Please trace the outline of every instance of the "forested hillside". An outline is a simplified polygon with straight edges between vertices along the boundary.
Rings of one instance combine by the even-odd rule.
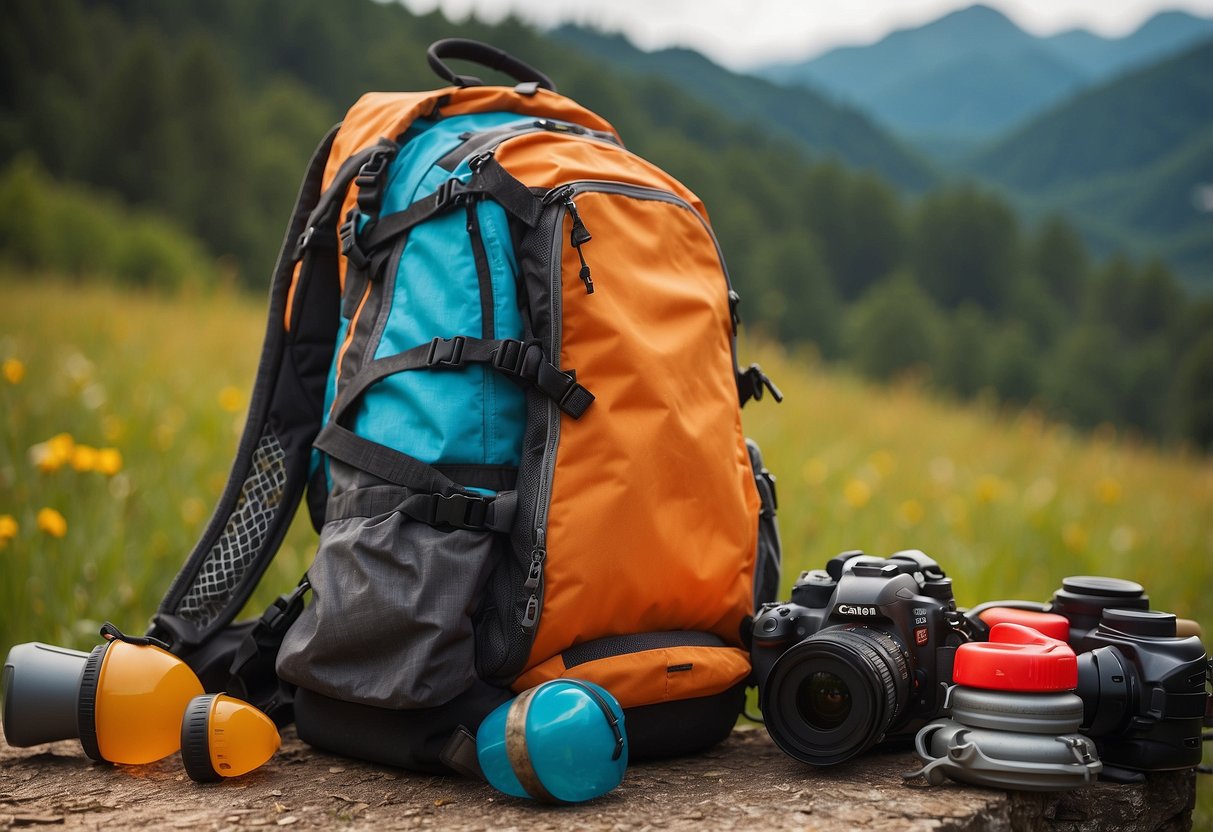
[[[1196,188],[1210,182],[1213,158],[1213,40],[1208,40],[1170,59],[1115,80],[1083,94],[1008,135],[973,161],[971,168],[983,177],[1002,183],[1032,203],[1079,218],[1081,232],[1107,250],[1124,244],[1124,229],[1133,229],[1136,248],[1154,250],[1192,276],[1191,283],[1207,289],[1213,279],[1213,235],[1210,209],[1203,206]]]
[[[418,17],[393,4],[315,0],[110,0],[13,0],[6,5],[0,45],[0,256],[19,267],[51,267],[81,275],[173,284],[194,275],[229,275],[260,291],[269,272],[306,158],[323,132],[365,90],[429,88],[439,83],[425,65],[424,49],[434,39],[454,35],[489,40],[547,71],[562,89],[613,122],[630,148],[671,170],[705,199],[742,298],[746,325],[883,379],[908,371],[927,375],[939,389],[965,398],[986,391],[1017,405],[1033,401],[1083,426],[1110,421],[1162,438],[1213,444],[1213,304],[1190,300],[1163,265],[1117,258],[1097,263],[1071,227],[1056,219],[1025,226],[1001,197],[969,185],[936,187],[922,196],[907,197],[881,175],[838,162],[836,148],[776,137],[768,127],[688,94],[668,80],[612,66],[515,22],[452,24],[436,15]]]

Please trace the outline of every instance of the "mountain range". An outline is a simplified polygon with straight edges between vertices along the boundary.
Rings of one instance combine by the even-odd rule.
[[[636,48],[625,37],[566,25],[551,33],[553,38],[587,57],[595,58],[618,71],[657,77],[672,82],[701,102],[717,109],[734,121],[759,127],[777,138],[788,140],[815,154],[834,156],[851,166],[873,170],[903,188],[916,193],[938,182],[939,176],[927,159],[853,107],[838,103],[811,88],[787,87],[760,77],[736,73],[719,66],[694,50],[674,48],[648,52]]]
[[[1046,37],[1032,36],[994,8],[977,5],[947,15],[920,27],[897,31],[871,45],[840,47],[808,60],[757,67],[754,73],[781,83],[812,87],[859,108],[900,135],[931,146],[942,137],[952,142],[989,140],[1081,90],[1177,52],[1213,34],[1213,21],[1181,12],[1161,12],[1125,38],[1106,38],[1081,29]]]
[[[640,77],[655,77],[677,86],[702,103],[767,134],[798,143],[811,154],[835,156],[851,166],[872,170],[912,193],[948,179],[975,179],[999,190],[1031,221],[1056,213],[1065,216],[1100,255],[1121,249],[1137,257],[1162,256],[1192,287],[1213,290],[1213,235],[1210,228],[1213,176],[1213,22],[1178,12],[1161,13],[1124,38],[1110,39],[1077,30],[1042,39],[1026,34],[999,12],[977,5],[915,30],[894,33],[873,46],[838,49],[802,65],[837,88],[825,94],[802,84],[777,85],[773,79],[788,78],[792,67],[768,68],[762,78],[732,72],[685,48],[643,52],[621,36],[572,27],[556,29],[551,36],[585,56]],[[935,130],[928,143],[906,123]],[[844,84],[850,91],[847,103],[830,100]],[[923,146],[935,150],[929,162]]]
[[[1137,70],[1082,93],[1004,136],[967,162],[966,169],[988,181],[1001,184],[1027,212],[1051,211],[1064,213],[1100,251],[1124,246],[1160,254],[1192,281],[1208,287],[1213,279],[1213,202],[1207,194],[1213,190],[1213,38],[1209,39],[1177,55]]]

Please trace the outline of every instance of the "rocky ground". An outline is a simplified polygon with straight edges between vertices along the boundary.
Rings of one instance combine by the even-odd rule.
[[[784,756],[761,728],[735,731],[726,742],[705,755],[660,763],[634,764],[619,789],[597,800],[573,807],[546,807],[502,795],[483,783],[419,775],[320,753],[301,743],[288,728],[280,751],[266,766],[246,777],[209,785],[195,784],[185,776],[178,756],[141,768],[91,764],[74,741],[18,750],[0,742],[0,829],[35,828],[83,830],[162,829],[237,830],[286,827],[296,830],[569,830],[811,829],[820,830],[1181,830],[1191,827],[1192,776],[1163,775],[1140,787],[1102,785],[1065,795],[1014,794],[959,785],[928,787],[922,779],[906,781],[900,775],[917,767],[914,755],[903,752],[872,753],[848,764],[815,769]]]

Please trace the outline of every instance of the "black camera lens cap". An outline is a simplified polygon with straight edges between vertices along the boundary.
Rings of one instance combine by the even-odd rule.
[[[1101,623],[1105,626],[1126,634],[1150,638],[1174,638],[1177,634],[1176,616],[1170,613],[1148,610],[1110,608],[1103,611]]]
[[[1062,579],[1062,590],[1079,595],[1113,598],[1140,598],[1144,593],[1144,587],[1134,582],[1122,579],[1100,576],[1073,576]]]

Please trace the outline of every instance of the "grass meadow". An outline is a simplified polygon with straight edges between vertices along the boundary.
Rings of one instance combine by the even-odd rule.
[[[741,359],[759,361],[787,396],[782,406],[768,399],[746,407],[745,422],[778,479],[785,594],[800,570],[819,566],[836,552],[857,547],[878,555],[918,547],[937,559],[953,580],[962,606],[996,598],[1047,599],[1065,575],[1098,574],[1134,579],[1146,587],[1154,607],[1199,620],[1213,636],[1213,461],[1197,455],[1152,447],[1106,429],[1083,435],[1031,412],[1001,413],[992,403],[960,404],[940,400],[912,381],[879,387],[769,346],[750,344],[740,346]],[[0,649],[30,639],[88,649],[102,620],[140,633],[210,515],[239,437],[264,330],[265,303],[225,291],[168,297],[8,272],[0,274]],[[300,517],[251,605],[259,611],[273,596],[292,587],[309,563],[315,535]],[[1202,818],[1213,818],[1208,786],[1202,784]]]

